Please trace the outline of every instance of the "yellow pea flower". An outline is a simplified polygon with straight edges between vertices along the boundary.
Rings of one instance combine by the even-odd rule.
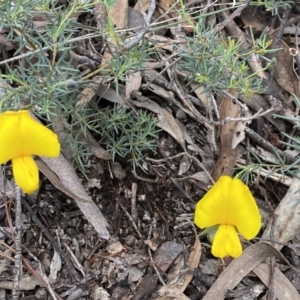
[[[33,155],[56,157],[60,154],[60,145],[56,134],[32,118],[28,110],[21,110],[19,111],[9,111],[5,112],[0,115],[0,164],[3,164],[10,160],[12,160],[13,175],[17,184],[24,192],[29,194],[37,190],[39,182],[39,173],[38,168],[33,158]]]
[[[222,258],[228,256],[236,258],[242,254],[242,248],[240,240],[238,236],[238,232],[248,240],[253,239],[258,233],[261,227],[261,216],[255,200],[247,186],[242,181],[237,178],[232,178],[228,176],[221,176],[217,182],[213,186],[197,204],[194,219],[195,224],[202,229],[213,226],[219,225],[213,240],[212,249],[212,254],[216,257]]]

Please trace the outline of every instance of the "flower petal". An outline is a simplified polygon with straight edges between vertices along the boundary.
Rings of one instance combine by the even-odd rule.
[[[39,173],[38,168],[34,160],[31,156],[23,156],[25,157],[16,158],[12,159],[13,173],[16,182],[21,189],[26,193],[30,194],[34,192],[34,191],[38,189],[39,181]]]
[[[215,257],[219,257],[222,258],[228,256],[235,258],[241,255],[242,251],[242,247],[238,235],[234,226],[228,225],[220,225],[215,235],[214,240],[212,246],[212,253]]]
[[[16,112],[12,111],[8,111],[0,115],[0,141],[1,145],[0,150],[0,165],[11,159],[24,156],[38,155],[41,156],[58,157],[60,150],[60,145],[56,134],[32,118],[28,110],[23,110]]]
[[[229,211],[234,213],[228,214],[227,219],[228,224],[235,225],[239,233],[240,233],[247,239],[251,239],[255,237],[258,233],[261,227],[261,216],[258,207],[254,198],[248,187],[242,181],[237,178],[233,178],[231,185],[231,188],[229,194]]]
[[[256,203],[249,189],[242,181],[237,178],[232,179],[230,176],[221,176],[215,184],[197,204],[196,207],[194,222],[198,227],[203,228],[213,226],[218,224],[225,225],[231,225],[236,226],[238,230],[245,238],[250,239],[255,237],[261,228],[261,217]]]
[[[194,221],[197,226],[201,228],[205,228],[219,224],[226,224],[227,219],[228,207],[228,197],[230,190],[230,184],[232,180],[230,176],[221,176],[219,179],[197,204],[196,207]]]

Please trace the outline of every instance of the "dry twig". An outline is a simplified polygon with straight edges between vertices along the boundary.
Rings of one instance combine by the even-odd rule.
[[[118,203],[124,212],[131,222],[135,230],[140,238],[142,238],[142,235],[139,230],[135,222],[131,216],[128,212],[126,208],[124,206],[119,200]]]
[[[132,183],[132,187],[131,202],[131,211],[132,219],[135,221],[133,222],[137,222],[138,217],[137,212],[136,202],[137,192],[137,185],[136,183]]]
[[[15,226],[16,230],[15,239],[15,255],[14,270],[14,274],[12,292],[12,299],[14,300],[18,300],[19,298],[19,286],[21,270],[22,256],[21,244],[22,230],[22,218],[21,213],[22,215],[21,200],[21,192],[19,187],[15,182]]]
[[[128,50],[139,43],[142,38],[143,38],[150,26],[150,24],[151,18],[155,10],[156,6],[156,2],[155,0],[151,0],[147,15],[145,19],[145,23],[143,29],[131,40],[123,45],[123,50]]]

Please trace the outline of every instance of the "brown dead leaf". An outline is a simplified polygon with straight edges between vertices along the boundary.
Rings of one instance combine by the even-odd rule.
[[[194,227],[195,238],[195,242],[193,247],[188,258],[188,266],[193,269],[198,267],[199,265],[200,260],[202,252],[202,250],[201,243],[195,228]]]
[[[294,59],[292,55],[290,54],[289,50],[289,46],[283,41],[281,41],[280,48],[281,48],[278,52],[276,57],[277,63],[274,67],[274,76],[278,84],[285,90],[291,94],[295,94],[299,99],[300,96],[299,83],[299,79],[295,72],[293,67],[294,65]]]
[[[108,239],[110,235],[107,229],[108,223],[96,204],[92,200],[86,192],[79,179],[74,169],[64,157],[65,156],[61,155],[57,158],[48,158],[44,157],[36,159],[36,162],[38,166],[40,171],[50,180],[53,185],[67,195],[75,200],[78,206],[87,219],[94,227],[97,232],[101,238]]]
[[[138,33],[145,25],[145,21],[143,15],[138,11],[137,10],[130,7],[129,6],[128,15],[128,29],[130,29],[136,33]],[[138,2],[139,4],[139,1]]]
[[[120,0],[116,0],[114,4],[110,9],[109,13],[112,21],[116,29],[117,28],[127,28],[128,12],[128,1]]]
[[[202,300],[224,300],[227,290],[232,290],[244,277],[258,265],[263,261],[269,257],[275,257],[284,261],[287,262],[283,255],[270,244],[265,242],[260,242],[249,247],[243,252],[241,256],[233,260],[230,264],[219,277],[209,290]]]
[[[164,99],[169,99],[170,97],[170,92],[159,86],[155,84],[151,83],[149,85],[149,90],[153,92],[155,94]],[[154,70],[151,70],[151,73],[153,73],[155,77],[156,76],[158,75],[158,72]]]
[[[131,75],[126,76],[126,91],[125,98],[126,100],[129,99],[131,92],[136,90],[137,91],[138,91],[140,87],[142,82],[142,78],[141,73],[140,71],[137,72],[129,74]]]
[[[159,11],[162,15],[168,11],[176,2],[175,0],[159,0],[158,2],[159,6],[157,7],[159,7]]]
[[[253,6],[249,6],[242,10],[242,11],[240,16],[246,28],[250,28],[254,30],[256,31],[254,32],[263,31],[268,25],[268,21],[265,14],[260,10]]]
[[[123,106],[124,104],[125,91],[125,87],[123,85],[119,84],[117,93],[115,85],[104,85],[100,84],[96,93],[100,98],[103,98],[114,103],[115,103],[119,104]]]
[[[127,176],[126,171],[122,168],[121,164],[117,162],[113,162],[111,165],[111,171],[114,177],[118,179],[118,180],[122,180]]]
[[[185,156],[184,155],[181,159],[179,166],[178,175],[178,176],[182,176],[184,174],[190,169],[191,165],[191,159]]]
[[[92,135],[88,129],[86,129],[85,136],[82,131],[78,137],[78,138],[81,142],[85,143],[86,146],[92,154],[96,157],[100,159],[107,160],[111,160],[111,156],[105,149],[101,147]]]
[[[164,272],[166,272],[170,267],[174,261],[180,254],[183,250],[183,246],[175,242],[171,241],[166,241],[158,248],[153,257],[153,259],[156,265]]]
[[[142,279],[135,292],[135,294],[132,298],[131,300],[136,300],[147,299],[152,295],[156,288],[157,284],[157,275],[146,274]]]
[[[97,26],[100,31],[103,31],[105,27],[105,25],[107,21],[106,9],[104,3],[95,3],[94,6],[95,17],[97,24]]]
[[[300,180],[294,177],[290,186],[286,194],[280,202],[275,211],[264,232],[262,237],[266,239],[270,239],[279,243],[274,246],[278,249],[280,249],[297,234],[299,233],[300,227],[300,192],[299,194],[300,186]]]
[[[159,121],[157,125],[158,126],[167,132],[174,138],[177,140],[184,150],[186,150],[185,143],[185,141],[182,130],[176,119],[167,110],[162,108],[155,102],[143,96],[139,96],[139,100],[143,100],[141,101],[130,101],[134,106],[138,107],[145,108],[157,114]]]
[[[273,277],[271,280],[271,268],[270,264],[262,263],[259,264],[259,265],[255,267],[252,271],[256,274],[267,287],[269,287],[270,283],[271,282],[274,287],[276,298],[279,300],[300,300],[300,296],[298,292],[293,285],[287,278],[279,269],[275,267],[274,270]]]
[[[58,272],[60,272],[62,267],[62,259],[59,253],[54,249],[54,254],[51,260],[50,267],[49,278],[53,279],[55,282],[57,279]]]
[[[222,175],[227,175],[231,176],[236,162],[238,150],[237,147],[233,148],[232,145],[233,140],[235,131],[237,124],[236,122],[230,122],[220,127],[220,150],[218,160],[213,170],[212,175],[212,179],[216,180]],[[227,117],[234,118],[240,117],[241,111],[239,106],[235,103],[229,97],[225,97],[222,101],[219,109],[220,119],[223,119]]]
[[[199,86],[199,84],[195,82],[192,82],[190,85],[194,92],[197,96],[198,98],[201,102],[206,111],[208,111],[208,104],[209,102],[207,98],[209,93],[205,92],[205,87],[203,86]]]
[[[208,188],[207,187],[210,183],[211,182],[205,171],[199,171],[201,172],[197,172],[193,174],[188,178],[193,179],[194,179],[200,182],[201,182],[207,186],[205,187],[207,188],[203,189],[207,191]]]
[[[134,9],[138,11],[139,12],[143,12],[147,10],[148,10],[148,9],[150,5],[150,0],[140,0],[142,1],[137,1],[136,6],[135,4]]]
[[[190,299],[181,292],[181,291],[167,287],[163,286],[159,291],[159,295],[161,295],[155,300],[188,300]]]
[[[183,123],[178,120],[177,121],[177,122],[181,128],[183,135],[183,136],[185,140],[188,145],[187,148],[195,152],[202,153],[202,151],[194,142],[189,132],[189,131]]]
[[[102,70],[101,74],[106,74],[108,70],[104,69],[108,67],[111,60],[113,56],[112,56],[111,52],[115,51],[113,49],[110,53],[110,51],[105,51],[102,58],[102,62],[101,67],[102,65],[103,71]],[[112,48],[115,47],[115,42],[112,38],[108,38],[108,42],[110,43]]]
[[[76,104],[76,107],[80,106],[84,106],[92,100],[96,95],[96,93],[103,79],[99,77],[94,77],[93,80],[93,82],[89,84],[89,86],[84,89],[80,94],[80,98]]]

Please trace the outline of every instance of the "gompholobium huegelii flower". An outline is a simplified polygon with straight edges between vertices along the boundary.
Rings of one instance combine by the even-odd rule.
[[[242,246],[239,238],[238,233],[249,240],[254,238],[258,233],[261,227],[261,216],[255,200],[249,189],[240,179],[227,176],[221,176],[217,182],[213,186],[197,204],[194,219],[195,224],[202,229],[214,226],[219,225],[213,240],[212,247],[212,254],[216,257],[222,258],[228,256],[236,258],[242,254]]]
[[[49,129],[32,118],[28,110],[21,110],[19,111],[9,111],[5,112],[0,115],[0,164],[3,164],[10,160],[12,160],[13,175],[17,184],[24,192],[29,194],[38,189],[39,181],[39,173],[38,168],[33,158],[33,155],[53,157],[53,158],[58,156],[60,152],[60,145],[56,134]]]

